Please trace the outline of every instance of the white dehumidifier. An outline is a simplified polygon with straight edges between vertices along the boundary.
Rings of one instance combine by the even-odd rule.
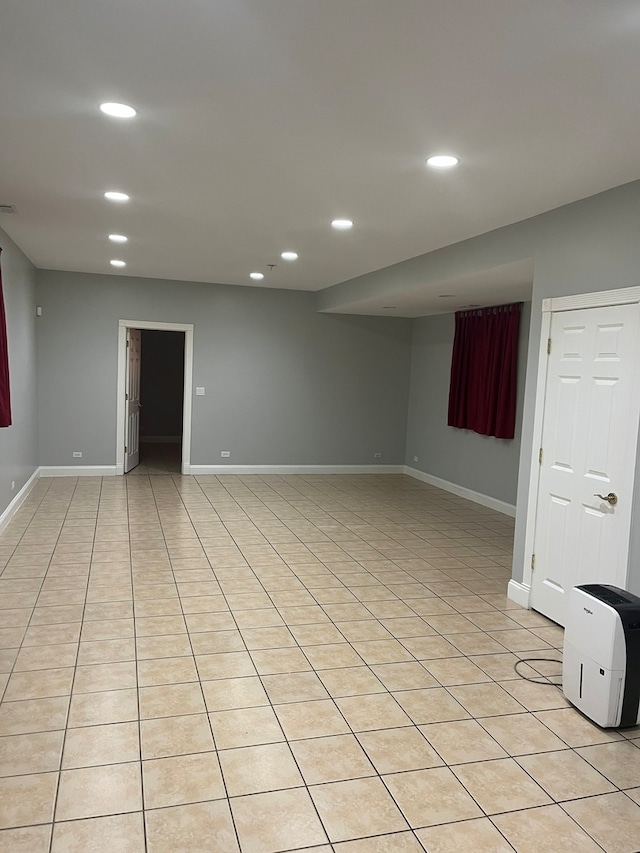
[[[562,684],[565,697],[586,716],[603,728],[635,726],[640,722],[640,597],[610,585],[591,584],[574,587],[570,592],[568,621],[565,629]]]

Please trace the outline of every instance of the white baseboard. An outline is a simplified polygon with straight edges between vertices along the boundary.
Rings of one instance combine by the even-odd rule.
[[[512,579],[509,582],[507,592],[507,598],[525,608],[530,609],[530,586]]]
[[[115,476],[116,472],[116,465],[87,465],[85,466],[40,466],[39,473],[41,477],[94,477]]]
[[[513,505],[440,478],[415,469],[408,466],[404,466],[404,473],[414,478],[454,494],[458,496],[477,503],[512,517],[516,516],[516,507]]]
[[[190,464],[188,473],[195,475],[253,474],[264,475],[318,474],[404,474],[404,465],[196,465]]]
[[[7,526],[27,497],[39,478],[39,469],[36,469],[24,485],[14,497],[2,514],[0,516],[0,532],[2,532]]]
[[[141,435],[139,439],[140,444],[156,444],[179,443],[182,441],[182,436],[178,435],[169,435],[165,436],[161,435],[155,436],[143,436]]]

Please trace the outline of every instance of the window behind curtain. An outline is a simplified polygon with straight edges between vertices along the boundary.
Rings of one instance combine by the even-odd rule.
[[[6,321],[2,284],[1,271],[0,272],[0,427],[7,427],[11,425],[11,415],[10,392]]]
[[[448,425],[504,439],[513,439],[515,432],[517,365],[520,303],[459,312],[455,316],[455,333],[452,358],[448,418]]]

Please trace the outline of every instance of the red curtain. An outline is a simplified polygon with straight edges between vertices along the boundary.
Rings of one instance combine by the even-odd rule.
[[[448,425],[472,430],[478,433],[508,439],[514,438],[516,406],[517,358],[520,312],[520,303],[476,310],[457,312],[455,316],[455,333],[452,358],[448,416]]]
[[[0,274],[0,427],[8,427],[12,424],[11,415],[9,369],[5,311],[2,287],[1,271]]]

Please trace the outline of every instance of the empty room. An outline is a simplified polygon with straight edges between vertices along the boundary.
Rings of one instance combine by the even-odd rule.
[[[640,175],[638,170],[640,19],[636,2],[585,0],[515,4],[510,0],[223,0],[171,2],[5,0],[0,11],[0,853],[638,853],[640,847]]]

